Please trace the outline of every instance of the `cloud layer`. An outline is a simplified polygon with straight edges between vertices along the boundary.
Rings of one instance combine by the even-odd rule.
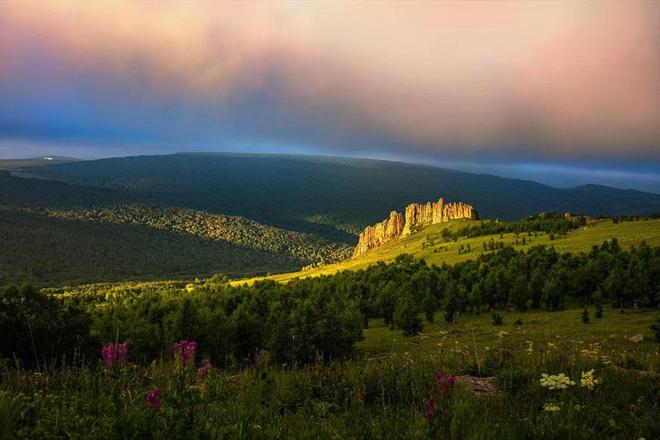
[[[156,145],[206,146],[276,144],[292,144],[337,151],[389,151],[459,157],[517,157],[536,160],[595,160],[660,161],[660,1],[446,2],[323,2],[43,1],[5,0],[0,7],[0,138],[8,138]]]

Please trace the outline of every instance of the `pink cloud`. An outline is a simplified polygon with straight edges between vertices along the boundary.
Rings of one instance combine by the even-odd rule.
[[[56,88],[72,72],[90,73],[120,87],[140,85],[137,98],[145,102],[180,95],[185,106],[223,109],[229,102],[228,95],[272,88],[271,75],[278,76],[276,95],[291,118],[314,113],[326,118],[329,129],[357,133],[362,129],[422,151],[442,152],[498,150],[527,151],[548,158],[574,157],[607,158],[633,154],[660,159],[660,1],[447,2],[187,2],[25,1],[5,0],[0,17],[0,79],[20,75],[26,57],[37,48],[57,61],[60,74],[43,88]]]

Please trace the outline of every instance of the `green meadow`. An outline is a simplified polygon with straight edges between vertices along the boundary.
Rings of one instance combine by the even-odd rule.
[[[249,367],[200,370],[199,357],[187,366],[169,356],[145,365],[130,358],[125,366],[104,367],[100,360],[89,359],[78,365],[66,368],[44,366],[40,371],[0,366],[0,438],[76,438],[99,439],[115,438],[258,439],[300,438],[485,439],[590,439],[598,437],[618,439],[659,438],[660,426],[658,419],[660,386],[656,372],[660,361],[657,345],[647,328],[654,315],[650,312],[604,308],[603,317],[583,324],[579,311],[503,313],[503,325],[494,327],[488,314],[458,317],[454,324],[443,323],[440,316],[418,336],[406,338],[398,330],[389,330],[378,320],[371,321],[355,354],[348,359],[297,366],[273,361],[266,352]],[[541,383],[544,374],[568,376],[566,389],[551,389]],[[645,337],[641,342],[629,341],[630,334],[638,332]]]

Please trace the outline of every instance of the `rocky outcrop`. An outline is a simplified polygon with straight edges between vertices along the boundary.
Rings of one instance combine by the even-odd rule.
[[[355,249],[353,254],[354,256],[363,254],[369,249],[379,246],[384,243],[398,238],[402,236],[405,224],[404,216],[400,212],[392,211],[388,219],[374,225],[366,227],[364,231],[360,234],[358,244]]]
[[[457,219],[471,219],[476,218],[476,214],[472,206],[464,203],[451,203],[445,204],[441,197],[438,202],[422,204],[414,203],[407,206],[405,210],[405,215],[395,211],[391,212],[389,218],[373,226],[369,226],[360,234],[358,243],[354,251],[353,256],[362,255],[372,248],[377,247],[385,243],[408,235],[422,227]]]

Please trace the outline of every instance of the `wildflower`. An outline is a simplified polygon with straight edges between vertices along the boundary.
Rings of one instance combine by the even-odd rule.
[[[551,402],[544,404],[543,410],[547,412],[556,412],[560,411],[561,408],[559,404]]]
[[[436,373],[435,378],[438,383],[443,383],[454,384],[455,380],[455,377],[451,375],[443,375],[439,373]]]
[[[126,342],[125,342],[118,344],[116,347],[117,353],[117,357],[119,364],[123,366],[126,365],[128,357],[128,346]]]
[[[184,367],[187,367],[193,364],[197,345],[195,341],[181,340],[173,344],[173,349],[176,359],[181,361]]]
[[[206,359],[204,359],[201,364],[201,365],[197,370],[197,376],[201,378],[202,377],[206,376],[212,369],[213,368],[210,362]]]
[[[593,390],[598,383],[599,385],[600,381],[599,380],[594,378],[594,369],[591,370],[587,372],[582,372],[580,383],[580,386],[584,388],[588,388],[589,390]]]
[[[435,378],[436,382],[440,384],[440,395],[444,397],[448,395],[452,390],[453,386],[455,382],[455,377],[451,375],[443,375],[439,373],[436,373]]]
[[[146,396],[146,402],[148,407],[157,411],[159,411],[161,406],[161,392],[158,387],[154,387]]]
[[[424,417],[429,420],[433,418],[434,414],[435,402],[435,400],[432,395],[427,399],[425,406],[426,406],[426,411]]]
[[[128,358],[128,344],[126,342],[118,344],[114,344],[110,343],[102,347],[101,353],[104,364],[109,369],[115,366],[123,367],[126,366]]]
[[[562,373],[555,375],[549,375],[543,372],[540,382],[542,386],[551,390],[561,390],[566,389],[570,386],[575,385],[575,382],[570,379],[569,377]]]

